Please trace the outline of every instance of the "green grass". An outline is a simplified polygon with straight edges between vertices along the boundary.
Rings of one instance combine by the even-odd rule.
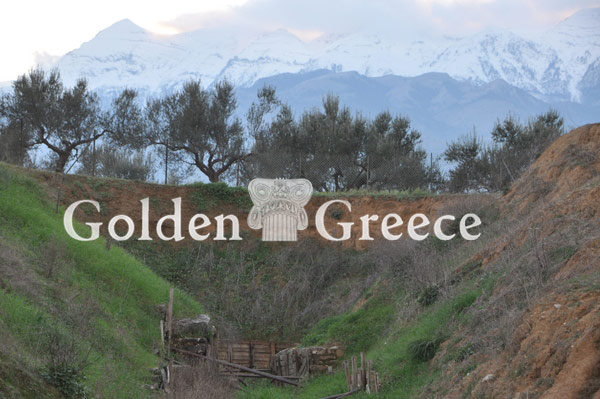
[[[34,270],[34,274],[45,289],[35,293],[11,288],[10,283],[0,285],[0,322],[3,332],[23,348],[22,357],[26,358],[33,373],[44,364],[43,350],[39,353],[39,331],[55,329],[76,335],[83,345],[91,344],[91,366],[85,370],[89,386],[98,398],[126,397],[130,398],[147,397],[149,392],[140,387],[149,381],[148,367],[157,366],[158,358],[152,353],[154,345],[159,342],[158,323],[160,317],[155,306],[168,300],[169,284],[159,277],[122,249],[114,246],[108,251],[103,238],[93,242],[79,242],[69,237],[63,228],[62,211],[55,215],[53,205],[45,201],[43,192],[36,182],[0,165],[0,239],[17,248],[24,262]],[[79,328],[68,323],[67,305],[70,301],[76,303],[88,301],[95,306],[93,315],[89,318],[91,337],[80,336]],[[51,243],[64,249],[56,276],[44,276],[39,265],[45,261],[47,247]],[[202,312],[201,306],[187,295],[176,289],[174,312],[179,317],[195,315]],[[76,230],[82,234],[89,228],[77,223]]]
[[[220,182],[218,183],[194,183],[187,186],[193,188],[193,190],[190,195],[190,200],[197,206],[199,211],[205,211],[217,209],[224,204],[234,206],[237,210],[249,212],[252,207],[252,203],[248,191],[245,187],[229,187],[226,183]]]
[[[394,306],[392,302],[380,296],[370,300],[362,307],[356,311],[341,315],[325,318],[318,322],[307,335],[303,338],[302,343],[305,346],[321,345],[334,342],[345,343],[347,353],[355,353],[368,350],[376,341],[385,329],[392,322],[394,315]]]
[[[355,342],[346,342],[352,350],[363,346],[372,347],[367,353],[367,359],[374,360],[374,368],[379,372],[383,387],[378,397],[382,398],[397,399],[414,398],[426,384],[434,382],[440,376],[440,370],[429,362],[415,357],[413,351],[416,342],[435,342],[434,347],[429,349],[435,350],[464,319],[464,310],[473,304],[482,291],[465,287],[462,292],[450,299],[433,305],[428,308],[409,324],[394,324],[389,335],[382,334],[386,329],[381,323],[373,329],[370,337],[371,341],[363,340],[359,330],[368,325],[371,312],[361,311],[326,319],[318,323],[306,339],[307,343],[325,341],[338,338],[351,339],[359,339],[360,345]],[[283,387],[279,388],[262,383],[253,384],[239,393],[238,399],[273,399],[286,398],[311,399],[346,392],[345,378],[341,370],[337,374],[310,379],[304,387],[296,389]],[[382,305],[381,299],[374,297],[374,301],[375,313],[381,312],[388,305]],[[355,325],[356,335],[348,334],[348,329],[343,328],[336,330],[335,325]],[[357,393],[352,398],[370,398],[364,393]],[[335,338],[335,332],[342,332],[346,334]],[[348,356],[356,353],[350,350]],[[366,304],[363,309],[370,309]],[[349,321],[354,314],[353,322]],[[387,323],[392,323],[390,318]]]
[[[561,262],[567,260],[568,260],[577,252],[577,248],[576,248],[572,246],[562,246],[551,251],[550,253],[550,257],[551,261],[556,262]]]

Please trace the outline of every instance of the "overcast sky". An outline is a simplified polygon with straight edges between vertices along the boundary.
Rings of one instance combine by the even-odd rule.
[[[12,80],[39,61],[64,54],[90,39],[99,31],[119,20],[127,18],[144,28],[159,34],[171,34],[211,26],[233,26],[254,30],[267,30],[286,28],[306,41],[325,33],[345,33],[363,29],[373,29],[405,35],[463,35],[489,27],[503,27],[522,31],[540,29],[551,26],[580,9],[600,6],[600,0],[340,0],[135,0],[131,1],[121,0],[84,1],[80,0],[31,0],[4,2],[0,8],[0,49],[2,56],[0,64],[0,81]]]

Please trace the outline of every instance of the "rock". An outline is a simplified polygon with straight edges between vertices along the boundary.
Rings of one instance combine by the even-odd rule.
[[[482,382],[490,382],[494,380],[495,379],[495,375],[493,374],[487,374],[482,380]]]
[[[216,334],[216,328],[210,323],[211,319],[208,315],[200,315],[195,318],[188,318],[177,320],[173,322],[173,338],[205,338],[207,342],[212,342],[214,337]]]
[[[557,309],[559,309],[563,306],[560,304],[554,304],[554,307]]]

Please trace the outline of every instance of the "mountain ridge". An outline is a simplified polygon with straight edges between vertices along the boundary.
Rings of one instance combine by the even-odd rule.
[[[589,87],[583,77],[600,59],[600,27],[595,21],[600,8],[592,8],[579,11],[547,31],[526,36],[504,29],[490,29],[460,38],[439,37],[434,39],[406,41],[379,33],[356,32],[342,35],[329,35],[305,42],[289,31],[281,29],[252,36],[244,32],[220,28],[196,30],[171,36],[160,36],[147,31],[126,18],[101,31],[92,39],[62,57],[56,65],[67,83],[73,83],[80,75],[89,78],[91,87],[113,92],[116,87],[128,86],[138,88],[150,95],[161,94],[180,86],[186,79],[200,79],[208,85],[225,78],[242,87],[252,86],[258,79],[282,73],[297,73],[320,69],[329,69],[337,72],[356,71],[372,78],[386,75],[415,76],[430,72],[445,72],[457,80],[484,84],[499,78],[545,101],[588,101],[582,94]]]
[[[287,73],[260,79],[250,88],[237,87],[238,116],[242,118],[256,96],[257,91],[265,85],[276,86],[278,97],[290,106],[298,118],[302,111],[321,106],[322,100],[328,93],[339,96],[341,104],[372,118],[379,112],[387,110],[396,115],[408,116],[412,126],[421,131],[425,149],[436,154],[443,152],[447,143],[475,129],[478,135],[486,137],[498,119],[511,115],[523,121],[534,115],[543,113],[552,108],[558,110],[564,118],[566,126],[575,126],[593,122],[597,119],[597,107],[571,102],[559,102],[547,103],[500,79],[481,85],[454,79],[446,73],[432,72],[413,77],[404,77],[393,75],[370,77],[354,72],[337,72],[323,69],[298,74]]]

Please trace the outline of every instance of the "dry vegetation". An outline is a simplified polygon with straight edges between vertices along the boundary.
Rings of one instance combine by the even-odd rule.
[[[235,393],[235,388],[234,383],[220,376],[215,368],[208,365],[202,362],[198,362],[187,367],[176,367],[173,373],[171,382],[167,396],[168,399],[224,399],[233,398]]]

